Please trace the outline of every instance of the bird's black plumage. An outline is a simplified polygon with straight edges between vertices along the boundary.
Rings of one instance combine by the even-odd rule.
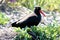
[[[32,14],[30,14],[24,17],[24,18],[13,23],[12,22],[12,27],[16,27],[25,28],[27,26],[28,27],[35,26],[33,25],[37,26],[41,20],[41,16],[40,12],[45,16],[41,10],[41,8],[39,7],[35,7],[34,13]],[[32,40],[34,40],[38,37],[35,35],[33,35],[35,34],[31,31],[28,31],[28,35],[29,33],[32,37]]]
[[[41,15],[39,11],[42,9],[39,7],[35,7],[34,14],[31,14],[23,18],[22,20],[12,23],[12,26],[15,27],[25,28],[26,26],[30,27],[35,25],[36,27],[38,25],[41,20]]]

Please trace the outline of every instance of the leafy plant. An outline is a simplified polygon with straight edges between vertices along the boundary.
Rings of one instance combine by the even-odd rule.
[[[9,19],[6,15],[1,12],[0,13],[0,24],[4,24],[3,25],[7,23]]]
[[[16,39],[21,38],[20,39],[22,38],[20,37],[24,37],[22,39],[29,40],[30,39],[27,39],[28,37],[29,36],[25,37],[27,36],[25,35],[29,35],[31,40],[31,34],[30,36],[27,32],[29,30],[30,30],[36,34],[39,39],[36,40],[56,40],[56,39],[60,34],[60,25],[56,26],[54,23],[52,27],[52,25],[48,25],[44,27],[40,26],[34,26],[30,28],[27,28],[27,27],[23,29],[16,28],[19,29],[15,31],[19,32],[19,36],[17,35]],[[23,35],[24,33],[24,36]],[[17,37],[18,37],[19,38],[17,38]]]
[[[13,39],[16,40],[31,40],[32,39],[30,35],[28,34],[26,30],[27,30],[29,29],[24,30],[24,29],[21,30],[20,28],[16,28],[16,30],[14,31],[18,32],[18,35]]]

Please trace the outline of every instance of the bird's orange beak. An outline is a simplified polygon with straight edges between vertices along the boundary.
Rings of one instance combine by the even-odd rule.
[[[40,10],[40,13],[44,15],[42,16],[47,16],[42,12],[44,11]]]

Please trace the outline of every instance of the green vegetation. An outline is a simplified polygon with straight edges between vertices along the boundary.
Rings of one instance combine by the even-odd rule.
[[[6,15],[1,12],[0,13],[0,24],[4,25],[5,24],[7,23],[9,19]]]
[[[15,31],[19,33],[16,37],[16,38],[13,39],[16,40],[31,40],[32,39],[30,35],[27,33],[27,30],[31,30],[28,28],[24,29],[26,30],[22,29],[22,31],[20,28],[16,28]]]
[[[38,5],[41,6],[45,11],[45,9],[51,11],[58,11],[56,10],[60,11],[60,0],[56,1],[58,0],[17,0],[17,1],[13,3],[13,2],[6,1],[8,2],[6,3],[12,7],[24,6],[28,8],[33,10],[34,6]]]
[[[31,35],[28,34],[27,31],[31,31],[35,33],[37,36],[38,37],[40,38],[37,40],[56,40],[56,39],[60,34],[60,26],[55,24],[51,25],[53,24],[49,24],[49,25],[43,27],[41,26],[34,26],[30,28],[27,27],[23,29],[17,28],[14,30],[19,33],[15,38],[15,40],[21,39],[22,40],[22,39],[27,40],[31,40],[32,39]],[[57,39],[59,40],[59,38]]]

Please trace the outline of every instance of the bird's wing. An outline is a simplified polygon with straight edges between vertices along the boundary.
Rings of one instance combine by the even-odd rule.
[[[32,17],[37,16],[35,14],[31,14],[31,15],[26,16],[21,19],[21,20],[16,22],[16,24],[21,23],[31,18]]]

